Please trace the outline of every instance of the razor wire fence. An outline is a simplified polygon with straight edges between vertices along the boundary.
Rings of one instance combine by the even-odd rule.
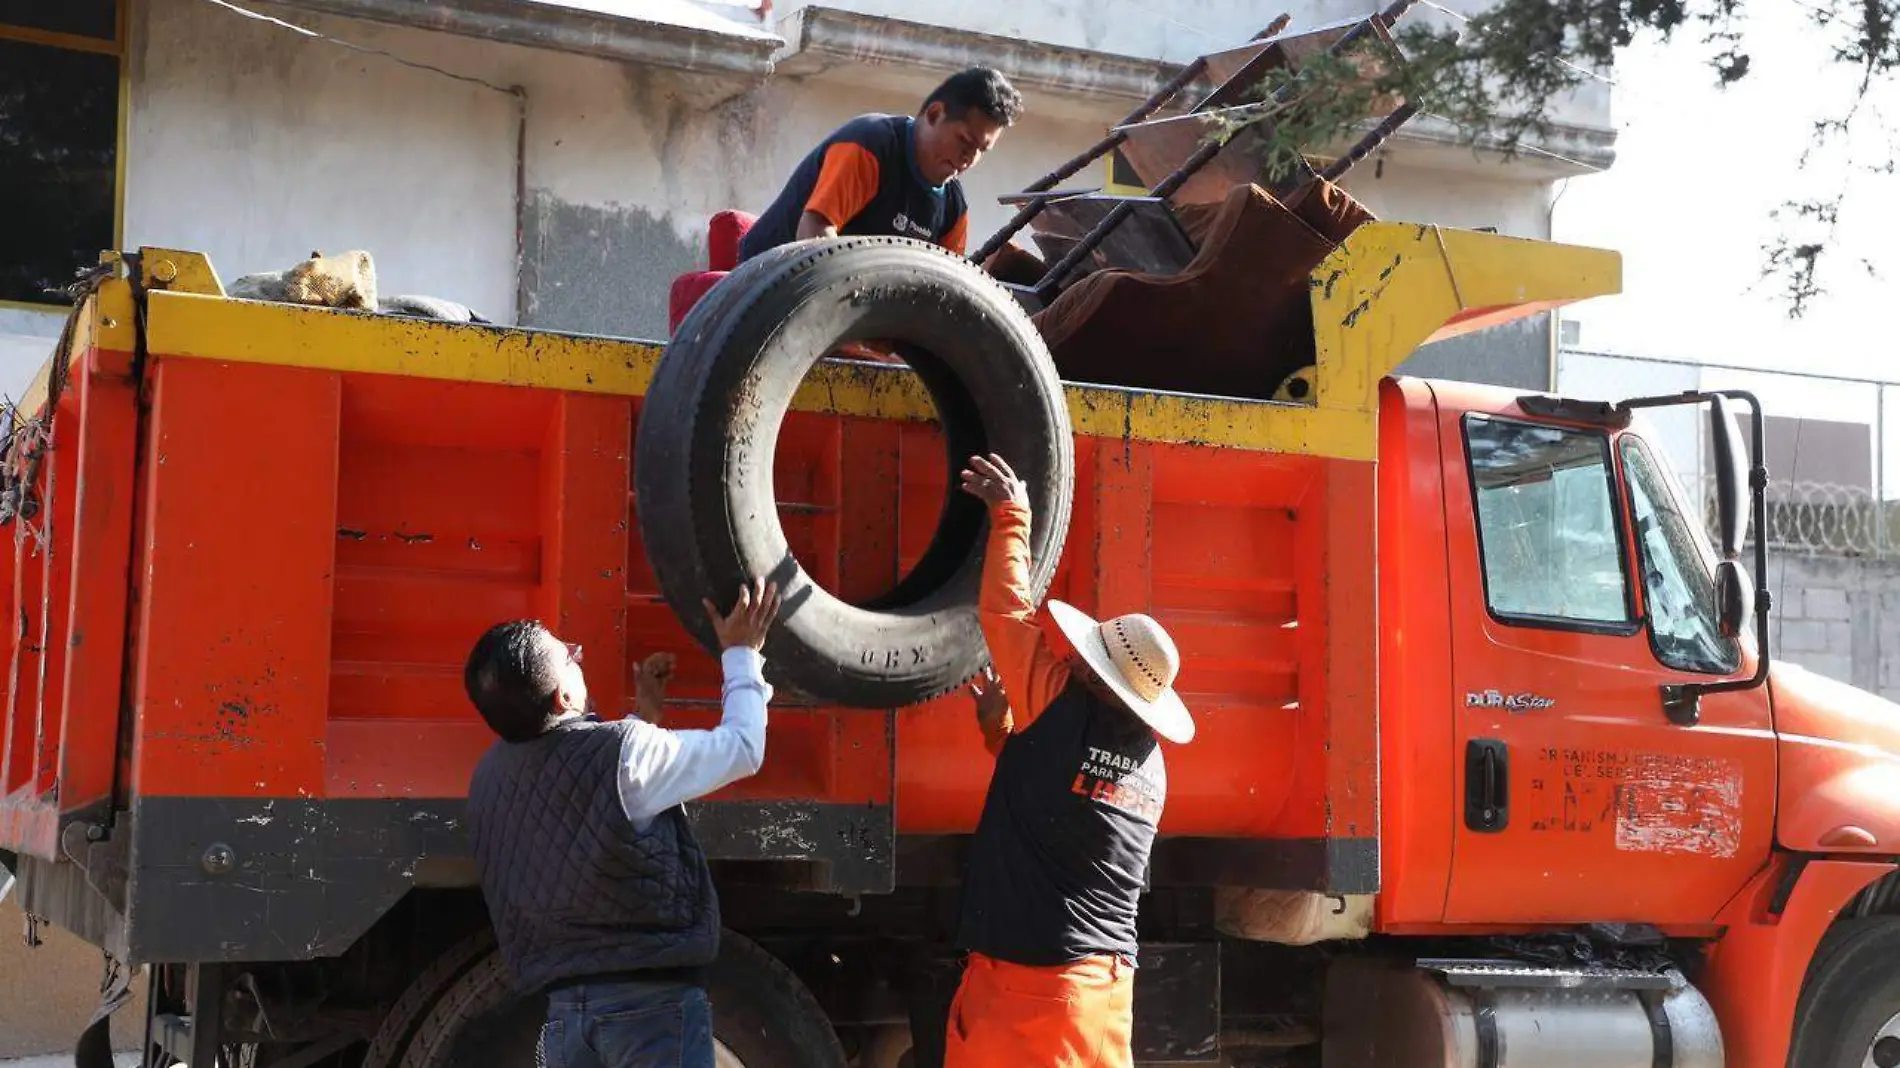
[[[1834,557],[1885,559],[1900,557],[1900,501],[1879,501],[1868,488],[1817,482],[1771,483],[1768,493],[1766,532],[1770,551]],[[1712,539],[1717,525],[1716,489],[1713,480],[1704,482],[1703,515]],[[1751,525],[1749,540],[1751,546],[1759,533]]]

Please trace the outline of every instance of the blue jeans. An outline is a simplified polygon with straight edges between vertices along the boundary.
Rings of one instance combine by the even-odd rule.
[[[551,993],[539,1047],[538,1068],[714,1068],[711,1013],[705,989],[682,983],[626,980],[579,984]]]

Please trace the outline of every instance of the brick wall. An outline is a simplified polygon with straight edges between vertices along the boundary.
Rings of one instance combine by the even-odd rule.
[[[1900,560],[1890,560],[1806,555],[1784,551],[1771,556],[1769,589],[1775,598],[1770,648],[1776,657],[1894,700],[1900,700]]]

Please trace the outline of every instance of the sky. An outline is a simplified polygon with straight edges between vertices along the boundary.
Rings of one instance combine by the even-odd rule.
[[[1803,320],[1789,320],[1786,300],[1774,282],[1760,282],[1764,245],[1778,230],[1769,212],[1790,198],[1831,193],[1847,170],[1838,154],[1800,163],[1816,120],[1842,115],[1853,95],[1854,71],[1831,60],[1829,34],[1815,26],[1806,0],[1751,0],[1741,23],[1753,67],[1744,81],[1719,89],[1695,28],[1667,44],[1640,39],[1617,60],[1613,109],[1619,132],[1616,163],[1605,173],[1570,180],[1560,193],[1553,219],[1555,239],[1618,249],[1624,256],[1624,293],[1566,310],[1581,326],[1580,348],[1628,355],[1900,380],[1900,332],[1893,313],[1900,307],[1900,175],[1854,175],[1837,231],[1835,252],[1821,279],[1827,295],[1814,301]],[[1866,135],[1856,147],[1863,162],[1889,159],[1880,119],[1900,138],[1900,78],[1869,100]],[[1872,259],[1881,275],[1870,278],[1859,260]]]

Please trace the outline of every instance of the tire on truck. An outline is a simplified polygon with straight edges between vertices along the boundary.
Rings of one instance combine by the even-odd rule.
[[[1900,916],[1879,916],[1842,921],[1829,931],[1814,954],[1799,1001],[1789,1063],[1804,1068],[1862,1068],[1867,1064],[1887,1068],[1900,1065],[1900,967]]]
[[[801,980],[773,956],[747,938],[728,930],[721,932],[719,957],[706,971],[706,986],[712,1012],[716,1068],[845,1068],[845,1054],[825,1012]],[[546,998],[520,996],[510,986],[508,972],[498,949],[481,957],[433,997],[431,1007],[409,1035],[399,1063],[400,1068],[535,1068],[539,1033],[546,1015]]]
[[[823,700],[867,708],[900,707],[948,692],[975,675],[988,660],[975,611],[987,522],[982,504],[959,490],[957,474],[970,454],[1003,455],[1025,481],[1033,513],[1031,588],[1038,601],[1048,589],[1069,524],[1074,467],[1072,434],[1062,385],[1035,326],[1003,287],[965,259],[932,245],[900,238],[841,238],[786,245],[739,266],[693,308],[673,336],[643,403],[636,439],[636,499],[647,556],[666,601],[698,642],[716,650],[701,598],[726,606],[742,581],[764,575],[781,585],[786,605],[763,650],[772,682]],[[772,477],[777,437],[793,395],[819,357],[851,341],[893,341],[935,404],[946,445],[948,492],[931,541],[916,564],[891,590],[862,605],[849,604],[816,584],[792,554],[778,517]]]

